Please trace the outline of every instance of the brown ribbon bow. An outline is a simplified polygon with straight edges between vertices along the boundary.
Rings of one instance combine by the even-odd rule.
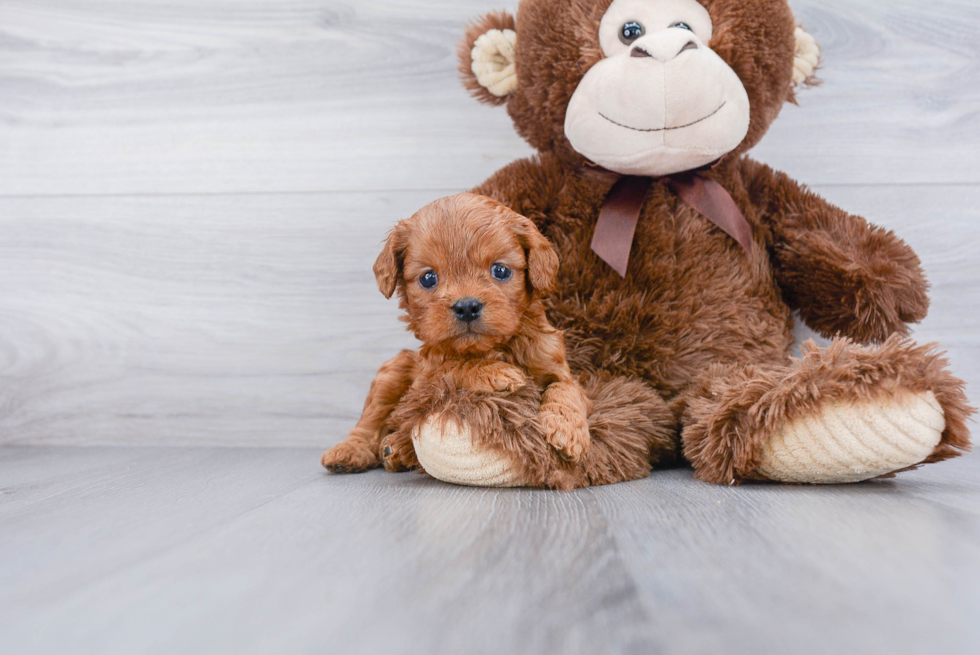
[[[656,178],[631,176],[624,176],[617,181],[605,198],[595,229],[591,246],[593,251],[624,278],[626,273],[632,242],[645,197]],[[697,211],[737,241],[750,254],[752,237],[750,226],[729,193],[718,183],[695,172],[689,172],[658,179],[665,181],[685,203]]]

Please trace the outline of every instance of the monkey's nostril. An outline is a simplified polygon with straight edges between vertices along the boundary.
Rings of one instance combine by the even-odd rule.
[[[483,309],[483,303],[478,300],[471,298],[465,298],[456,302],[452,307],[453,312],[458,320],[468,323],[478,319]]]
[[[630,54],[631,57],[652,57],[652,55],[645,50],[642,46],[637,45],[632,48]]]
[[[678,55],[682,53],[687,50],[694,49],[698,48],[697,44],[693,41],[689,41],[679,50]]]

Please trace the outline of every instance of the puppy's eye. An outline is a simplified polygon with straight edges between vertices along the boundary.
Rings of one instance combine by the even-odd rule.
[[[673,28],[677,28],[684,29],[689,31],[693,31],[691,27],[686,23],[682,22],[677,22],[675,23],[670,25],[669,27]]]
[[[644,34],[644,29],[642,25],[636,21],[629,21],[622,26],[619,33],[619,40],[624,44],[628,45]]]
[[[495,263],[491,268],[491,274],[493,278],[501,282],[509,280],[512,276],[512,270],[503,264]]]
[[[434,271],[430,270],[419,276],[418,281],[420,286],[425,289],[432,289],[438,284],[438,276]]]

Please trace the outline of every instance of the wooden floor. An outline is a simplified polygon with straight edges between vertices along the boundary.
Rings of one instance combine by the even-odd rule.
[[[503,110],[478,106],[458,84],[454,51],[466,21],[514,0],[3,0],[0,4],[0,653],[291,652],[386,653],[980,653],[980,459],[975,455],[882,482],[831,488],[705,486],[684,470],[661,472],[639,482],[571,493],[456,488],[416,475],[329,476],[318,468],[318,454],[352,427],[377,365],[412,341],[375,287],[370,267],[389,226],[435,198],[472,187],[509,161],[529,154]],[[751,155],[798,178],[835,203],[895,231],[918,251],[932,286],[930,316],[914,330],[917,341],[940,343],[977,404],[980,372],[980,11],[976,0],[790,0],[797,17],[823,46],[822,85],[802,92]]]
[[[980,627],[980,457],[924,468],[895,480],[831,487],[748,485],[735,488],[696,482],[688,470],[665,471],[633,483],[569,492],[456,488],[415,473],[332,476],[320,470],[316,449],[61,447],[9,447],[0,461],[0,653],[534,653],[977,653]]]

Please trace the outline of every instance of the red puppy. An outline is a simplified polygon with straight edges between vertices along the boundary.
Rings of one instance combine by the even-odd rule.
[[[507,396],[541,402],[535,415],[523,424],[513,452],[542,450],[530,440],[543,438],[561,457],[538,456],[539,468],[570,469],[590,447],[588,417],[593,404],[569,370],[562,334],[548,323],[540,294],[551,290],[558,270],[558,255],[530,221],[488,197],[464,193],[434,201],[394,228],[373,268],[382,293],[390,298],[397,289],[408,327],[423,344],[418,352],[404,351],[381,367],[370,389],[361,418],[346,440],[325,452],[321,463],[332,472],[356,472],[384,465],[392,471],[418,467],[406,423],[429,412],[426,398],[443,398],[459,391],[500,401]],[[468,412],[466,418],[475,434],[492,434],[500,420],[495,412]],[[586,483],[539,471],[527,483],[569,487]]]

